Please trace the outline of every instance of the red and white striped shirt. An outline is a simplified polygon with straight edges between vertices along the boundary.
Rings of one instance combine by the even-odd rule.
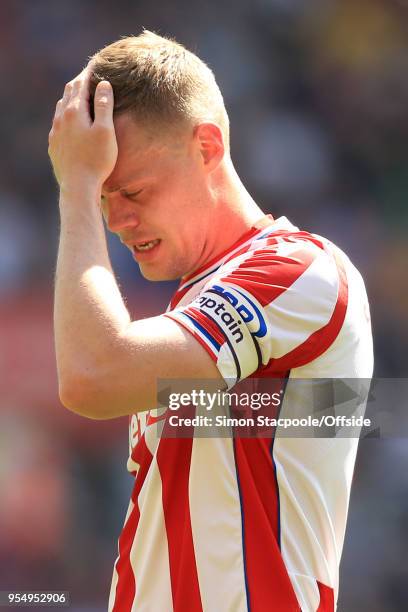
[[[119,555],[115,564],[109,604],[110,612],[292,612],[333,612],[336,608],[339,568],[358,438],[331,438],[276,437],[272,438],[197,437],[169,438],[157,436],[157,419],[163,416],[156,410],[131,416],[129,470],[136,478],[123,530],[119,540]],[[248,377],[300,379],[335,378],[371,378],[373,365],[372,342],[368,305],[363,280],[346,255],[326,239],[297,229],[284,217],[274,221],[267,217],[258,226],[251,229],[233,247],[180,284],[166,315],[190,331],[209,353],[229,386]],[[306,400],[287,384],[280,411],[290,414]]]

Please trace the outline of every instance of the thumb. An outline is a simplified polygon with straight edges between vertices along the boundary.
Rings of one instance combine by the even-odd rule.
[[[107,125],[112,123],[114,101],[113,94],[113,90],[111,84],[107,81],[100,81],[95,89],[94,100],[94,124]]]

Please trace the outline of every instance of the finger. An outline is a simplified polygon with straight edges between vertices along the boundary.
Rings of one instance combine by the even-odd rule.
[[[78,95],[84,87],[86,87],[89,81],[90,73],[88,68],[83,69],[71,82],[72,86],[71,94],[71,98]]]
[[[65,85],[64,92],[62,99],[62,110],[64,110],[69,103],[71,98],[72,91],[73,85],[72,80]]]
[[[90,76],[89,72],[86,68],[68,83],[64,92],[64,96],[62,100],[61,107],[58,111],[60,115],[66,114],[72,117],[76,115],[86,119],[90,125],[91,123],[91,119],[89,115],[89,80]]]
[[[62,97],[64,107],[74,100],[79,94],[82,88],[88,85],[89,75],[86,69],[84,69],[66,85],[63,98]]]
[[[113,104],[114,100],[113,95],[113,91],[111,85],[108,81],[102,81],[98,83],[95,91],[94,100],[94,124],[99,125],[104,125],[104,126],[112,124],[113,114]]]
[[[60,118],[62,110],[62,99],[59,99],[56,105],[53,121],[57,120]]]
[[[91,73],[90,68],[89,70],[88,65],[80,74],[77,80],[77,85],[76,94],[79,99],[79,107],[83,109],[86,108],[88,111],[89,105],[90,94],[89,91],[89,84]]]

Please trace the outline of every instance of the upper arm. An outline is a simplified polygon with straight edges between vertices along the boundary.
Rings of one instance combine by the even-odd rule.
[[[219,382],[219,388],[223,388],[225,384],[214,361],[205,349],[183,326],[163,315],[136,321],[129,324],[122,333],[112,344],[108,352],[92,370],[92,375],[84,377],[83,383],[78,381],[78,391],[73,390],[63,403],[70,409],[85,416],[100,419],[112,418],[150,409],[157,407],[157,387],[159,379],[211,379]]]

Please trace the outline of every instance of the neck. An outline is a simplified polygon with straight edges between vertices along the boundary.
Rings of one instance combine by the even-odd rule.
[[[204,265],[232,246],[244,234],[266,215],[252,198],[242,183],[230,159],[228,159],[213,173],[212,182],[209,189],[213,214],[211,226],[208,231],[207,238],[200,266]]]

